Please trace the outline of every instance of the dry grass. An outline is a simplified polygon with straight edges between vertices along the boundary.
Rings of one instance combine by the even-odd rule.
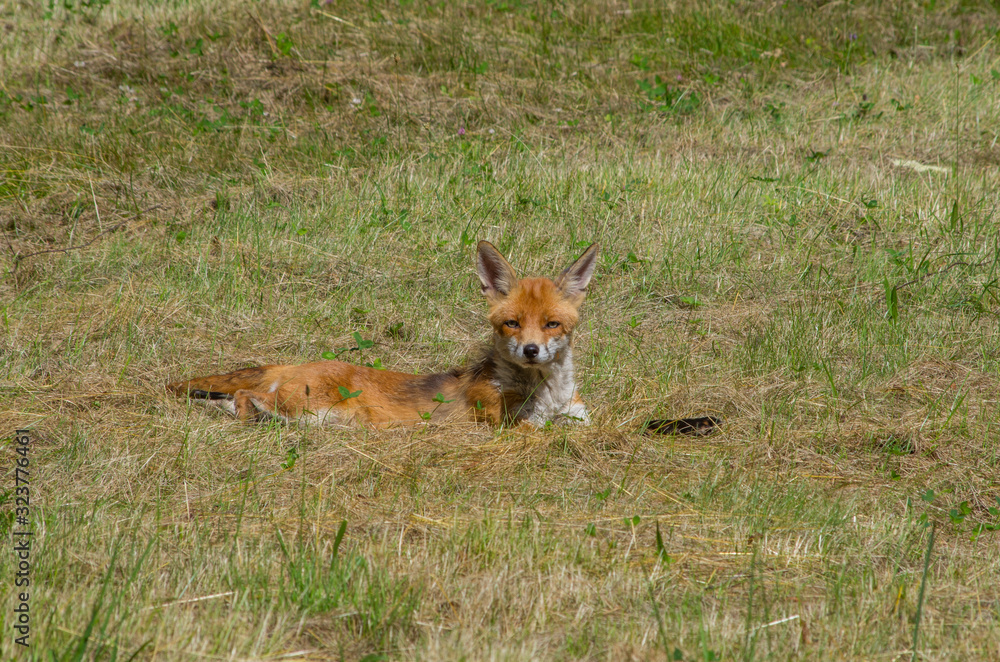
[[[4,636],[0,656],[51,660],[324,659],[910,659],[930,524],[937,526],[921,617],[918,658],[963,660],[1000,658],[998,418],[998,88],[997,11],[990,3],[776,5],[761,3],[524,3],[516,1],[442,6],[281,3],[14,3],[0,8],[0,260],[0,429],[31,428],[35,537],[32,648],[26,654]],[[495,241],[525,273],[553,273],[593,240],[604,246],[579,338],[578,370],[596,425],[531,432],[453,426],[377,432],[245,425],[165,396],[162,384],[179,376],[258,363],[306,361],[351,344],[354,331],[377,344],[347,359],[427,372],[460,363],[486,335],[471,265],[477,238]],[[636,435],[646,418],[722,414],[725,427],[710,439]],[[11,604],[11,565],[3,564],[0,593]]]

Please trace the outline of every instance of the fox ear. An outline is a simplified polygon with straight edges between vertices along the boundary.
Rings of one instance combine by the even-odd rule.
[[[513,268],[494,246],[486,241],[480,241],[478,245],[477,270],[482,286],[483,293],[489,298],[508,295],[518,282],[517,276]]]
[[[586,249],[582,255],[556,278],[555,283],[567,299],[582,301],[596,265],[596,258],[599,251],[599,244],[595,243]]]

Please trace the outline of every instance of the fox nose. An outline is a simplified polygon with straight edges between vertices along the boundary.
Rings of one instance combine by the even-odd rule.
[[[524,356],[529,359],[535,359],[539,354],[539,347],[535,344],[529,344],[524,346],[523,351]]]

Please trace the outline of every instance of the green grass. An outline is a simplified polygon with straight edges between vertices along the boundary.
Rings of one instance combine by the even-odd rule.
[[[37,660],[460,659],[872,660],[917,659],[999,658],[1000,386],[1000,235],[996,192],[1000,186],[1000,18],[995,3],[545,3],[510,0],[457,4],[66,1],[0,9],[0,430],[32,429],[32,647],[21,651],[11,638],[14,564],[0,563],[0,657]],[[595,240],[603,247],[577,341],[577,370],[595,425],[526,432],[457,425],[373,432],[245,424],[164,394],[167,380],[258,364],[308,361],[371,340],[340,358],[407,371],[437,371],[463,362],[488,335],[472,260],[478,238],[493,241],[523,274],[555,274]],[[648,437],[635,433],[647,418],[710,414],[726,418],[721,433],[710,438]],[[6,462],[0,501],[12,511],[13,462]]]

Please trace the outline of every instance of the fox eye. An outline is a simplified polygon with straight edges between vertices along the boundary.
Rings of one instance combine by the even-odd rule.
[[[549,329],[553,329],[557,328],[562,325],[557,321],[550,321],[545,324],[545,328]]]
[[[517,320],[509,320],[504,322],[504,325],[509,328],[516,329],[520,327],[520,326]]]

